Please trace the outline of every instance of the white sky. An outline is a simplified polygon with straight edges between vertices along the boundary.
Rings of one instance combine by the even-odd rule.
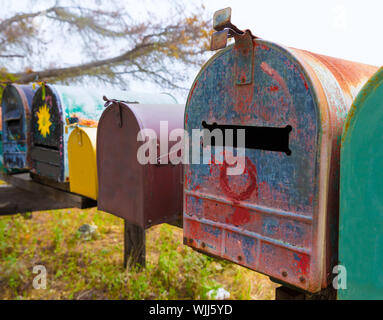
[[[379,66],[383,66],[383,43],[382,39],[383,9],[383,0],[227,0],[173,0],[176,2],[183,3],[190,7],[202,4],[206,7],[207,14],[212,18],[215,11],[230,6],[232,10],[232,22],[241,29],[250,29],[254,35],[286,46],[290,46],[336,57]],[[146,9],[152,10],[159,18],[166,18],[169,11],[169,0],[121,0],[122,4],[126,5],[131,16],[138,19],[143,17]],[[31,8],[37,9],[38,5],[45,2],[26,0],[0,0],[2,7],[12,11],[25,11]],[[148,82],[131,81],[129,89],[144,91],[159,91],[160,89]],[[193,68],[188,68],[184,71],[190,73],[190,81],[184,85],[188,88],[199,70]],[[70,53],[70,64],[77,64],[82,57]],[[57,53],[53,54],[54,60],[62,61],[66,59],[59,59],[61,51],[57,42],[53,47],[57,46]],[[187,93],[175,93],[181,103],[186,99]],[[83,0],[83,4],[90,3],[94,0]],[[109,0],[101,0],[106,4]],[[208,56],[214,55],[213,51]]]
[[[284,45],[344,59],[379,66],[383,66],[383,43],[382,39],[383,23],[383,0],[234,0],[200,0],[209,12],[212,19],[215,11],[227,7],[232,7],[232,23],[241,29],[250,29],[253,34],[264,39]],[[156,13],[166,15],[166,9],[158,6]],[[191,80],[192,82],[197,72],[192,69]],[[141,0],[146,4],[151,0]],[[189,3],[198,4],[198,0]],[[180,100],[185,98],[178,96]],[[136,84],[137,88],[142,85]],[[158,0],[157,4],[162,1]]]
[[[241,29],[250,29],[253,34],[265,39],[288,46],[350,60],[379,66],[383,65],[383,43],[382,39],[383,23],[383,0],[238,0],[234,1],[226,0],[205,0],[203,2],[207,9],[213,12],[219,9],[230,6],[232,10],[232,22]]]

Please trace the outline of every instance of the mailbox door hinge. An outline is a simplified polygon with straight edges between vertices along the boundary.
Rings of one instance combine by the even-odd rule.
[[[235,44],[233,50],[235,64],[234,68],[235,72],[235,85],[247,85],[253,83],[254,58],[254,50],[253,38],[249,30],[246,30],[243,34],[235,35]]]

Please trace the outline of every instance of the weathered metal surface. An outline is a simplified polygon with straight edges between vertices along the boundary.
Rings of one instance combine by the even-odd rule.
[[[151,129],[157,134],[158,147],[160,143],[160,121],[167,121],[169,133],[174,129],[183,129],[184,105],[138,105],[123,103],[114,103],[106,108],[99,122],[97,133],[97,161],[99,192],[98,203],[99,209],[123,218],[129,223],[145,228],[158,224],[170,222],[175,220],[182,215],[182,164],[139,164],[137,157],[138,148],[144,143],[136,140],[141,129]],[[169,150],[177,143],[169,140],[168,150],[159,150],[158,159],[168,157]]]
[[[29,126],[30,118],[30,112],[33,95],[36,90],[32,85],[24,85],[8,84],[4,90],[2,98],[2,119],[3,135],[2,139],[3,145],[3,158],[5,170],[9,172],[22,171],[28,170],[30,167],[30,156],[29,152],[30,140],[30,130]]]
[[[3,172],[4,171],[3,162],[3,153],[2,138],[2,131],[0,131],[0,172]]]
[[[253,59],[252,82],[246,85],[238,85],[236,81],[236,45],[232,45],[216,54],[201,70],[194,82],[187,101],[185,116],[185,127],[191,138],[193,129],[203,129],[203,123],[236,126],[254,127],[258,130],[272,130],[279,141],[286,141],[275,129],[291,127],[286,146],[277,152],[274,145],[260,147],[256,145],[246,149],[245,170],[241,176],[227,176],[227,164],[214,164],[214,157],[211,164],[203,164],[202,151],[200,164],[185,165],[184,190],[184,231],[185,243],[197,250],[227,259],[270,276],[280,281],[313,293],[319,291],[330,283],[332,267],[337,261],[337,235],[339,167],[339,149],[341,129],[352,99],[377,68],[327,57],[301,50],[287,48],[264,40],[254,39],[252,51]],[[253,137],[249,135],[245,141],[268,139],[267,135]],[[212,146],[213,156],[216,149]]]
[[[382,164],[383,154],[382,139],[383,107],[383,68],[381,68],[367,83],[358,95],[353,104],[347,117],[342,135],[340,181],[339,261],[346,271],[342,270],[343,276],[347,275],[347,288],[338,290],[338,299],[383,299],[383,278],[382,274],[383,260],[383,218],[382,214],[383,206],[383,168]]]
[[[104,108],[103,95],[109,96],[134,103],[146,103],[154,101],[157,103],[174,103],[175,99],[171,95],[165,94],[150,94],[110,89],[106,88],[90,88],[72,87],[53,85],[45,85],[36,92],[33,100],[32,111],[32,145],[31,149],[32,165],[31,173],[42,176],[61,183],[69,182],[69,173],[67,147],[69,135],[73,129],[73,124],[88,127],[96,126]]]
[[[96,146],[97,128],[76,127],[69,136],[68,143],[68,157],[69,169],[70,191],[93,199],[97,199],[98,193],[97,171],[96,154]]]

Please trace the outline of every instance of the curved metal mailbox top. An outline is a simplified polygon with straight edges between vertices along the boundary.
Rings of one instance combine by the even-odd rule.
[[[96,157],[96,146],[97,128],[77,127],[71,132],[68,141],[68,159],[70,183],[70,191],[96,200],[98,196],[97,168]]]
[[[30,157],[29,153],[30,141],[30,130],[29,126],[30,118],[30,111],[33,97],[35,90],[32,85],[26,85],[8,84],[3,91],[2,102],[2,118],[3,138],[4,166],[7,171],[13,172],[22,170],[26,170],[30,168]]]
[[[182,164],[174,165],[170,163],[166,164],[152,163],[143,164],[138,161],[138,150],[145,142],[137,140],[142,129],[151,130],[155,145],[160,145],[160,126],[162,121],[167,124],[169,132],[174,129],[183,130],[184,105],[138,105],[123,103],[114,103],[105,110],[99,122],[97,133],[97,161],[99,192],[98,203],[99,209],[121,217],[134,224],[147,228],[156,224],[175,221],[182,215]],[[170,151],[175,142],[169,142],[167,149],[161,151],[159,146],[155,151],[157,159],[168,157]],[[162,131],[165,140],[167,140],[168,131]]]
[[[339,148],[342,125],[352,101],[356,94],[377,68],[285,47],[259,39],[244,42],[240,39],[236,44],[222,50],[207,62],[196,78],[189,93],[185,113],[185,126],[190,138],[192,129],[246,129],[245,170],[240,176],[228,176],[227,165],[223,164],[205,164],[201,155],[200,164],[185,165],[184,200],[184,231],[185,243],[198,250],[230,260],[268,275],[277,280],[311,292],[317,292],[331,283],[332,267],[337,261],[337,220],[338,216]]]
[[[36,93],[33,100],[32,113],[32,151],[33,165],[32,172],[59,182],[68,182],[69,176],[67,146],[69,134],[73,129],[71,125],[76,124],[88,127],[96,127],[99,119],[104,109],[104,105],[103,96],[129,101],[133,103],[142,103],[164,101],[168,103],[174,103],[174,98],[167,94],[149,94],[138,92],[110,89],[112,88],[99,88],[73,87],[47,84],[40,88]]]
[[[341,160],[339,242],[339,262],[345,269],[340,271],[347,276],[347,288],[338,291],[338,299],[380,299],[383,295],[383,280],[382,273],[383,253],[382,249],[383,241],[383,218],[382,214],[383,206],[383,152],[382,137],[383,109],[383,68],[381,68],[367,83],[356,98],[347,117],[342,135]]]

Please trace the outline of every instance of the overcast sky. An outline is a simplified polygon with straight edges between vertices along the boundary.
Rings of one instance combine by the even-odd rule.
[[[250,29],[254,35],[283,45],[350,60],[379,66],[383,66],[383,43],[382,39],[383,9],[383,0],[234,0],[173,0],[177,2],[183,2],[188,6],[203,4],[212,20],[214,11],[230,6],[232,10],[232,22],[241,29]],[[160,17],[167,17],[169,10],[170,0],[121,0],[121,5],[125,3],[132,17],[142,18],[147,9],[151,10]],[[0,0],[0,4],[10,15],[12,11],[21,12],[30,9],[35,10],[43,2],[27,0]],[[131,89],[144,91],[148,90],[155,91],[160,90],[152,84],[132,81]],[[66,53],[58,49],[55,60],[64,61],[69,58],[68,64],[76,64],[80,58],[72,54],[59,58],[59,54]],[[190,73],[190,82],[184,85],[189,88],[198,70],[193,68],[188,68],[184,71]],[[187,92],[183,93],[175,93],[182,103],[186,97]],[[83,0],[82,4],[91,3],[95,0]],[[109,0],[101,0],[106,4]],[[211,52],[208,56],[215,54]]]
[[[262,38],[288,46],[303,49],[336,57],[379,66],[383,65],[383,0],[377,0],[239,0],[234,1],[226,0],[205,0],[203,2],[207,8],[213,12],[218,9],[230,6],[232,10],[232,22],[241,29],[250,29],[256,35]]]
[[[241,29],[250,29],[254,35],[284,45],[353,61],[379,66],[383,65],[383,40],[382,36],[383,24],[383,0],[243,0],[203,0],[203,4],[210,13],[212,18],[215,11],[226,7],[232,7],[232,23]],[[166,14],[166,8],[162,13],[160,8],[158,14]]]

